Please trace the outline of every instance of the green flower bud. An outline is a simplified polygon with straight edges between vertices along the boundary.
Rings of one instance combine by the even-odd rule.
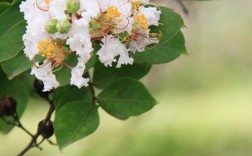
[[[67,0],[66,4],[67,8],[67,12],[75,14],[80,8],[80,0]]]
[[[100,28],[100,27],[97,21],[93,19],[92,19],[89,24],[89,33],[91,34],[99,30]]]
[[[56,27],[57,27],[58,32],[62,34],[67,33],[70,31],[71,27],[71,23],[67,20],[59,20]]]
[[[54,19],[50,19],[52,20],[48,20],[45,25],[45,29],[47,33],[52,34],[56,33],[58,31],[56,27],[56,26],[58,22],[58,20]]]

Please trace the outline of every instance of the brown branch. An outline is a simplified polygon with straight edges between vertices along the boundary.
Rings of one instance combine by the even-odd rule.
[[[43,149],[39,147],[40,143],[41,145],[45,139],[44,137],[38,144],[37,141],[38,137],[41,135],[41,131],[39,131],[39,127],[35,135],[32,135],[32,138],[30,142],[20,154],[18,154],[18,156],[22,156],[27,152],[34,147],[36,147],[42,150]],[[45,123],[49,122],[53,113],[55,109],[54,104],[54,102],[48,99],[48,101],[50,105],[50,107],[44,120]]]
[[[88,72],[84,74],[85,79],[86,78],[89,78],[89,83],[88,81],[89,86],[92,96],[92,101],[93,105],[96,105],[97,103],[97,99],[95,91],[95,88],[93,82],[91,80],[90,75]]]
[[[33,137],[33,134],[24,127],[20,121],[18,116],[17,113],[17,112],[12,115],[12,116],[15,120],[17,123],[17,125],[15,125],[24,131],[29,135],[32,137]]]
[[[95,106],[97,104],[97,100],[95,92],[94,85],[90,80],[88,84],[89,84],[89,87],[91,91],[92,97],[92,101]]]

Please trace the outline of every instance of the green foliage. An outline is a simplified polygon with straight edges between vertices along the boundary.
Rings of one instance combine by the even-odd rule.
[[[147,90],[139,81],[131,79],[122,79],[118,81],[114,83],[113,83],[102,91],[97,98],[98,98],[98,101],[103,109],[110,114],[115,117],[119,119],[125,120],[131,116],[136,116],[141,114],[144,113],[149,110],[157,103],[156,101]]]
[[[123,66],[120,68],[116,68],[115,66],[111,67],[106,67],[102,64],[101,63],[97,63],[95,67],[94,76],[94,82],[95,86],[102,89],[109,85],[115,81],[120,80],[118,79],[126,78],[139,79],[146,75],[150,70],[151,69],[151,65],[149,64],[135,64],[127,66]]]
[[[0,2],[0,16],[1,14],[1,13],[9,7],[11,6],[11,4],[7,2]]]
[[[59,81],[61,86],[65,86],[65,85],[69,84],[69,81],[71,77],[71,69],[65,65],[63,64],[59,66],[61,67],[57,68],[60,70],[55,69],[58,71],[55,71],[55,75],[58,77],[58,81]],[[69,55],[65,61],[66,64],[72,67],[76,66],[77,62],[76,57],[73,56],[75,55]]]
[[[79,101],[83,101],[88,102],[92,101],[92,94],[89,88],[82,87],[84,88],[79,89],[74,86],[66,85],[68,86],[61,87],[55,90],[53,94],[53,98],[55,102],[56,106],[56,111],[57,111],[63,106],[67,103],[72,102]]]
[[[133,54],[134,60],[137,63],[143,63],[156,64],[167,63],[177,58],[182,54],[186,54],[186,51],[184,38],[180,30],[184,25],[183,19],[181,18],[182,17],[170,9],[163,7],[160,8],[162,12],[160,21],[161,25],[158,27],[153,27],[152,31],[158,33],[162,33],[160,43],[149,48],[142,53],[137,53]]]
[[[5,10],[0,16],[0,24],[1,22],[0,29],[0,49],[1,53],[0,58],[0,62],[2,62],[10,59],[16,56],[24,47],[22,39],[22,36],[25,30],[25,25],[26,25],[22,15],[19,11],[18,5],[14,5]]]
[[[32,62],[24,55],[22,54],[8,61],[2,63],[2,67],[8,78],[8,79],[12,79],[20,74],[24,72],[32,67]]]
[[[91,99],[90,101],[77,101],[71,102],[64,104],[61,108],[56,114],[55,121],[54,120],[55,133],[58,145],[60,149],[62,149],[67,146],[76,141],[81,139],[86,136],[87,136],[95,131],[99,125],[99,122],[98,107],[92,104],[92,103]]]
[[[15,98],[17,102],[17,112],[20,117],[23,113],[25,109],[30,95],[28,86],[25,82],[23,77],[18,77],[10,81],[9,81],[1,70],[0,71],[0,85],[1,83],[0,92],[0,97],[10,96],[11,97]],[[0,131],[3,133],[8,133],[13,127],[14,126],[6,125],[1,119],[0,121]]]

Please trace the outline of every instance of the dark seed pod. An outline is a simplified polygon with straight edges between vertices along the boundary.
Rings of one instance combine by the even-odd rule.
[[[43,92],[44,86],[43,82],[37,79],[35,79],[34,83],[34,87],[37,94],[43,98],[48,99],[48,97],[51,92]]]
[[[41,134],[43,138],[49,138],[54,134],[54,130],[53,123],[51,120],[47,122],[44,121],[46,120],[43,120],[39,122],[38,129],[39,133]]]
[[[11,116],[15,114],[16,112],[16,108],[17,104],[16,100],[12,97],[0,97],[0,116]]]

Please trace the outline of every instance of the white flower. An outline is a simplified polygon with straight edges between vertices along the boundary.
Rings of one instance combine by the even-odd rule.
[[[87,87],[88,85],[89,79],[83,78],[83,74],[85,70],[85,63],[87,62],[83,61],[80,57],[78,60],[78,62],[77,66],[72,69],[71,75],[72,75],[70,84],[73,85],[77,86],[79,88],[83,87],[83,86]]]
[[[149,37],[149,32],[151,30],[147,30],[149,31],[144,32],[141,33],[141,35],[137,35],[137,36],[136,40],[132,40],[129,45],[129,49],[133,52],[139,51],[137,52],[143,52],[145,50],[146,46],[150,45],[151,44],[155,44],[159,43],[159,42],[158,38],[153,38]]]
[[[81,6],[81,10],[83,10],[82,14],[81,12],[82,17],[91,17],[93,18],[99,14],[104,8],[101,7],[104,6],[102,2],[104,2],[104,0],[81,0],[80,3]]]
[[[38,43],[42,40],[44,40],[49,37],[48,36],[44,29],[45,24],[46,22],[49,18],[49,13],[41,10],[36,6],[36,4],[35,0],[29,0],[25,2],[22,2],[20,6],[20,11],[24,13],[25,20],[27,21],[26,32],[23,36],[24,45],[25,45],[24,51],[27,56],[31,61],[35,55],[38,54],[38,50],[37,47]]]
[[[141,0],[139,1],[143,4],[147,4],[150,3],[150,0]]]
[[[161,12],[155,7],[146,7],[145,4],[149,4],[149,0],[80,0],[80,8],[76,14],[65,13],[67,0],[26,0],[20,4],[20,11],[24,13],[25,19],[27,21],[26,32],[23,36],[23,40],[25,45],[24,52],[31,60],[37,55],[41,55],[44,60],[44,64],[39,67],[37,62],[30,73],[43,82],[45,86],[44,91],[48,91],[60,85],[56,77],[53,73],[54,69],[64,65],[71,68],[71,75],[70,84],[79,87],[88,86],[89,79],[83,77],[85,70],[85,65],[91,57],[93,50],[92,42],[101,42],[101,47],[96,54],[98,55],[100,61],[106,66],[112,66],[112,62],[117,62],[116,68],[120,68],[122,64],[133,64],[133,58],[129,57],[129,52],[144,51],[146,47],[151,44],[155,44],[159,42],[158,34],[150,33],[149,27],[152,25],[158,26]],[[75,56],[75,59],[79,61],[76,66],[72,67],[66,63],[67,55]],[[67,20],[69,31],[60,31],[58,21]],[[53,25],[48,21],[55,21]]]
[[[57,88],[60,84],[59,83],[56,79],[55,75],[52,72],[51,65],[51,61],[50,63],[43,65],[41,66],[43,67],[35,67],[40,65],[37,63],[36,62],[36,66],[33,67],[31,73],[31,75],[35,75],[37,79],[42,81],[44,84],[44,90],[43,90],[44,92],[52,90],[53,88]],[[46,63],[46,60],[43,62]]]
[[[60,19],[62,20],[67,18],[65,13],[66,7],[66,0],[52,0],[54,1],[50,2],[49,8],[49,12],[52,18],[56,19]]]
[[[42,18],[43,16],[47,16],[49,15],[48,12],[42,10],[38,8],[37,4],[39,3],[43,3],[41,5],[43,6],[47,5],[43,2],[45,1],[38,0],[36,3],[36,0],[28,0],[26,1],[22,1],[22,2],[19,7],[20,7],[20,12],[23,12],[24,14],[24,16],[25,20],[29,23],[27,24],[32,23],[33,20],[38,18]]]
[[[143,6],[142,5],[139,9],[139,12],[143,14],[144,14],[147,19],[148,23],[149,26],[153,25],[158,26],[159,24],[160,17],[161,13],[162,12],[156,9],[158,8],[153,7],[149,7],[147,8]]]
[[[91,40],[88,29],[88,23],[90,22],[83,18],[83,19],[73,21],[72,28],[72,29],[69,33],[69,39],[67,40],[67,44],[69,45],[71,50],[76,52],[78,56],[78,62],[77,66],[72,69],[71,76],[72,74],[71,81],[71,85],[75,85],[79,88],[89,85],[88,84],[89,79],[85,79],[81,76],[84,74],[85,66],[85,65],[90,58],[91,57],[91,53],[93,50]]]
[[[120,42],[118,38],[114,38],[114,37],[110,35],[102,39],[103,44],[101,49],[97,52],[98,57],[99,55],[99,60],[106,66],[112,66],[112,63],[117,61],[115,57],[119,56],[118,62],[116,67],[118,68],[121,67],[121,64],[133,64],[133,58],[129,57],[129,55],[128,51],[129,51],[125,46],[125,45]]]
[[[90,22],[83,18],[82,19],[73,21],[71,30],[69,33],[69,37],[67,41],[67,43],[72,51],[76,51],[77,55],[81,57],[85,62],[89,60],[90,56],[90,53],[93,51],[92,44],[88,29],[89,23]]]

